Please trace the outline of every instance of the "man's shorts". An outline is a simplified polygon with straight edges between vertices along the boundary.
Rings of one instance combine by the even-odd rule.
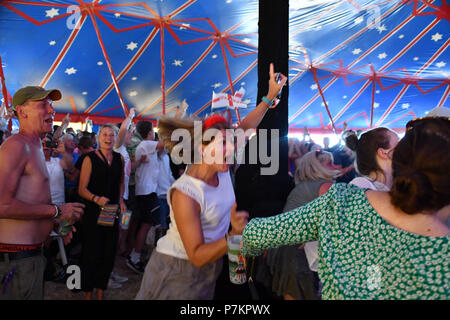
[[[148,195],[136,195],[136,199],[139,210],[139,214],[138,217],[141,222],[153,225],[158,225],[160,222],[159,212],[160,208],[159,200],[156,193],[152,193]]]
[[[20,252],[18,259],[11,255],[18,255],[2,252],[0,252],[0,300],[42,300],[44,297],[44,273],[46,265],[46,260],[41,251],[34,254],[26,255],[26,251]],[[30,252],[35,250],[26,250]]]

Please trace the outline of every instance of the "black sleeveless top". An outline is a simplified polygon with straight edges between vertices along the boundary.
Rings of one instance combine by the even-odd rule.
[[[120,186],[123,170],[123,166],[120,153],[113,152],[113,159],[110,167],[101,157],[96,154],[95,150],[87,154],[92,162],[92,169],[90,179],[87,188],[90,192],[98,196],[103,196],[109,199],[109,204],[118,204],[120,195]]]

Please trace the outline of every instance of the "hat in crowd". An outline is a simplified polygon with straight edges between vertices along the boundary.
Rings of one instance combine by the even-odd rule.
[[[62,96],[60,91],[56,89],[46,90],[39,86],[28,86],[18,90],[14,95],[12,100],[13,110],[16,113],[16,106],[23,105],[27,100],[36,101],[42,100],[48,97],[54,101],[60,100]]]

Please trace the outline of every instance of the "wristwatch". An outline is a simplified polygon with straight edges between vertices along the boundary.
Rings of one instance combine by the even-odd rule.
[[[265,96],[263,96],[261,100],[267,104],[269,108],[272,107],[273,103],[274,105],[274,100],[270,100]]]
[[[54,219],[56,219],[60,217],[62,213],[62,212],[58,205],[54,205],[56,212],[53,218]]]

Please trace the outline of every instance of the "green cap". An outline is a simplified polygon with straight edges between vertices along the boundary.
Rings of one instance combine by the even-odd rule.
[[[60,91],[56,89],[46,90],[39,86],[28,86],[18,90],[14,95],[12,100],[13,110],[16,111],[15,108],[18,105],[23,105],[27,100],[36,101],[42,100],[48,97],[54,101],[60,100],[62,96]]]

